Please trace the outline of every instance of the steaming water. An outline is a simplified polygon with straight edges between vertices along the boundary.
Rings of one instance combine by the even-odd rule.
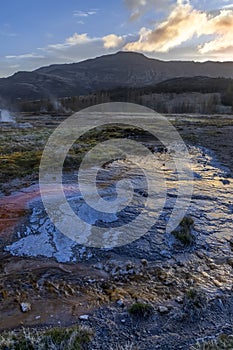
[[[12,116],[11,115],[7,110],[0,110],[0,122],[13,123],[15,123],[16,122],[14,117]]]

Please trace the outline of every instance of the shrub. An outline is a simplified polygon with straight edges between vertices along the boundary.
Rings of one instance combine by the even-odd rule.
[[[151,305],[144,303],[137,302],[130,306],[129,310],[128,310],[131,316],[139,318],[147,318],[152,315],[153,311],[153,307]]]
[[[176,239],[180,241],[182,244],[186,245],[190,245],[195,242],[195,237],[192,232],[192,228],[194,223],[193,219],[190,217],[184,217],[176,230],[172,231],[172,233]]]
[[[196,289],[193,288],[187,291],[186,290],[185,298],[184,296],[183,310],[188,317],[193,320],[197,318],[199,318],[202,313],[206,308],[208,302],[206,294],[203,291]]]

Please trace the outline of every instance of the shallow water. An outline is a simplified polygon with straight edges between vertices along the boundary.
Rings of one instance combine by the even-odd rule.
[[[196,246],[188,249],[202,249],[210,255],[230,253],[228,240],[233,237],[232,229],[233,219],[233,179],[228,177],[228,170],[220,166],[213,153],[203,148],[191,147],[189,149],[192,162],[192,168],[194,175],[194,186],[192,199],[187,214],[192,216],[194,220],[194,233],[196,237]],[[87,260],[94,256],[101,256],[106,253],[106,249],[89,248],[79,244],[58,231],[45,212],[40,198],[36,197],[30,205],[32,213],[24,222],[18,226],[15,233],[16,237],[15,241],[4,249],[13,255],[22,256],[43,256],[55,259],[60,262],[73,262]],[[179,179],[170,161],[173,155],[169,153],[158,155],[161,167],[159,170],[166,180],[167,196],[163,210],[159,213],[159,217],[147,234],[140,238],[135,233],[136,241],[112,250],[116,253],[137,258],[158,259],[165,257],[170,257],[175,253],[173,247],[175,240],[171,234],[165,233],[166,225],[177,197],[178,184],[182,186],[182,179]],[[86,230],[90,230],[90,224],[104,227],[107,236],[110,227],[118,227],[132,221],[141,212],[147,197],[147,186],[142,172],[130,164],[131,168],[129,178],[136,188],[131,203],[119,212],[110,214],[101,212],[91,208],[85,201],[77,185],[77,174],[63,176],[64,180],[68,202],[74,211],[86,224]],[[129,167],[128,161],[120,160],[112,163],[106,168],[101,171],[97,180],[99,192],[102,198],[110,202],[116,200],[116,182],[127,174]],[[145,213],[144,219],[148,220],[156,215],[153,208],[148,207]],[[145,162],[145,167],[152,167]],[[139,226],[137,230],[143,228]]]

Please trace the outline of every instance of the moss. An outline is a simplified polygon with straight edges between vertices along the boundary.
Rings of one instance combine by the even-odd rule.
[[[152,315],[153,311],[153,307],[151,305],[144,303],[137,302],[130,306],[130,307],[128,310],[130,315],[134,317],[141,318],[147,318]]]
[[[26,175],[30,175],[36,172],[38,173],[41,156],[41,151],[28,151],[26,152],[15,152],[11,154],[5,155],[0,155],[1,170],[0,175],[0,182],[4,182],[7,179],[26,176]]]
[[[182,244],[186,245],[190,245],[195,242],[195,237],[192,233],[192,229],[194,222],[192,218],[190,217],[184,217],[180,223],[178,228],[176,230],[172,231],[172,233],[176,239],[180,241]]]

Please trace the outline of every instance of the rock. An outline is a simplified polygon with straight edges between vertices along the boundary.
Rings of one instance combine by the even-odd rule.
[[[213,279],[213,283],[214,283],[216,287],[220,288],[222,285],[223,284],[216,279]]]
[[[126,322],[125,318],[124,320],[123,318],[121,321],[122,324],[125,324]]]
[[[170,259],[172,256],[170,252],[166,250],[162,250],[161,252],[160,250],[160,255],[163,257]]]
[[[143,266],[147,266],[148,265],[148,261],[146,259],[142,259],[141,262],[141,263]]]
[[[182,304],[183,302],[183,297],[182,296],[178,296],[175,300],[177,303]]]
[[[233,251],[233,240],[232,238],[229,242],[231,250]]]
[[[94,279],[88,279],[88,283],[95,283],[97,281]]]
[[[104,265],[100,262],[98,262],[98,263],[94,265],[94,268],[99,270],[103,270],[104,269]]]
[[[20,307],[22,312],[25,313],[30,311],[31,309],[31,304],[27,302],[22,302],[21,304],[20,302]]]
[[[228,258],[227,262],[233,269],[233,258]]]
[[[167,307],[163,306],[159,306],[158,308],[158,312],[161,314],[165,314],[169,312],[169,309]]]
[[[122,299],[118,299],[120,300],[117,300],[117,305],[120,307],[124,307],[124,301]]]
[[[89,320],[89,315],[82,315],[78,318],[81,320],[82,320],[86,321]]]
[[[200,251],[196,251],[196,255],[201,259],[203,259],[205,257],[204,253]]]

